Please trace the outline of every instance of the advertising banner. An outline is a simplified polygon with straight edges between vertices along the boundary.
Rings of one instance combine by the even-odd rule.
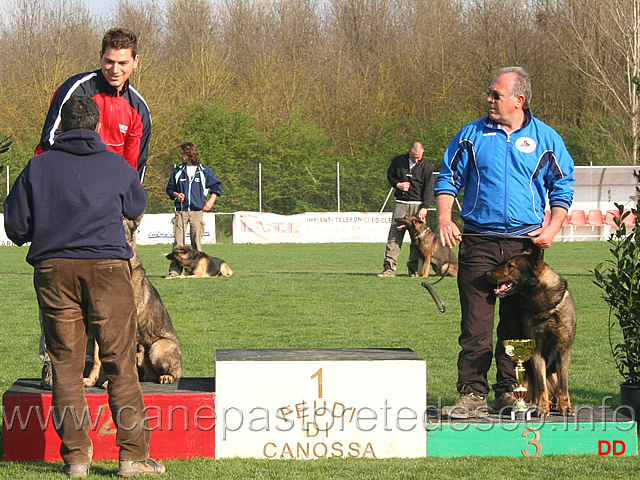
[[[386,242],[391,220],[391,212],[376,213],[372,212],[309,212],[296,215],[280,215],[268,213],[241,211],[235,213],[233,219],[233,243],[338,243],[345,242],[382,243]]]
[[[139,245],[168,244],[172,244],[174,240],[173,227],[175,218],[175,214],[152,214],[143,216],[141,224],[138,230],[136,240]],[[204,234],[201,243],[204,244],[216,244],[215,225],[215,214],[209,212],[203,214],[203,220],[205,224]],[[189,246],[191,243],[188,226],[187,225],[185,239],[185,245]]]
[[[143,216],[141,224],[137,232],[136,241],[138,245],[173,244],[174,239],[173,226],[175,216],[172,212],[171,214],[151,214]],[[216,244],[215,223],[215,213],[208,212],[203,214],[203,218],[205,225],[205,229],[202,241],[202,244]],[[0,246],[12,246],[14,245],[7,237],[3,227],[0,231]],[[186,232],[185,245],[191,245],[188,226]],[[5,220],[1,215],[0,220]]]

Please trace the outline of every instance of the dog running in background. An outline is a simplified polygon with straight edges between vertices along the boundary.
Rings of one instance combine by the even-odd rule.
[[[534,245],[522,254],[516,255],[503,264],[487,273],[489,281],[498,285],[494,292],[500,299],[509,295],[517,295],[522,305],[523,338],[532,338],[535,342],[535,350],[531,359],[525,364],[528,389],[526,401],[537,405],[543,415],[547,415],[553,410],[573,415],[568,386],[568,378],[571,356],[571,348],[576,332],[576,312],[572,296],[567,287],[567,281],[548,266],[542,259],[542,250]]]
[[[167,259],[176,261],[183,269],[184,273],[177,278],[201,278],[221,276],[230,277],[233,273],[228,264],[222,259],[210,256],[203,252],[195,250],[187,246],[181,246],[175,248],[172,252],[166,255]]]
[[[433,266],[436,273],[442,276],[457,276],[458,270],[458,260],[449,247],[442,245],[438,237],[425,222],[414,216],[404,216],[394,220],[408,229],[411,239],[413,245],[417,247],[419,252],[418,271],[418,275],[425,277],[429,276],[430,266]]]
[[[140,222],[140,218],[134,221],[123,218],[126,239],[135,254],[131,260],[132,274],[131,280],[136,300],[137,318],[137,361],[140,381],[166,384],[174,382],[182,376],[181,358],[182,354],[181,342],[158,292],[149,280],[138,256],[135,235]],[[98,378],[100,370],[100,363],[97,354],[97,344],[94,356],[94,364],[88,378],[85,378],[85,386],[93,386]]]

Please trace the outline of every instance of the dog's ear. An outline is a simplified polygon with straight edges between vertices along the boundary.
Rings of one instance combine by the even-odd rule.
[[[526,252],[530,254],[529,261],[530,264],[535,271],[541,268],[543,260],[543,249],[536,245],[532,242],[530,246],[527,248]]]
[[[140,226],[142,217],[144,216],[144,211],[139,217],[134,220],[135,226],[136,224],[136,228]]]

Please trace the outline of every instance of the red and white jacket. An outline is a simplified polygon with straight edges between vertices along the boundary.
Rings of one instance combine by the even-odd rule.
[[[101,70],[73,75],[63,83],[54,94],[43,128],[40,142],[35,151],[35,156],[49,150],[60,132],[60,113],[63,105],[71,96],[82,95],[91,96],[99,106],[101,127],[99,133],[102,140],[109,150],[122,155],[129,164],[138,171],[140,182],[144,179],[151,129],[151,119],[149,109],[143,97],[127,81],[120,92],[107,83]]]

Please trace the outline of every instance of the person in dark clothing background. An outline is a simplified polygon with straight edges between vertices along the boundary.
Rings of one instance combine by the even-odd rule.
[[[395,219],[409,215],[416,216],[423,221],[426,219],[428,205],[434,200],[433,189],[433,169],[430,163],[423,160],[424,148],[420,142],[414,142],[409,149],[408,153],[396,156],[392,161],[387,172],[387,178],[391,187],[395,189],[395,202],[392,217],[383,263],[383,271],[376,276],[381,277],[394,277],[401,248],[406,231],[403,225],[399,225]],[[413,277],[417,276],[418,261],[419,255],[417,248],[411,243],[409,260],[407,264],[409,276]]]

